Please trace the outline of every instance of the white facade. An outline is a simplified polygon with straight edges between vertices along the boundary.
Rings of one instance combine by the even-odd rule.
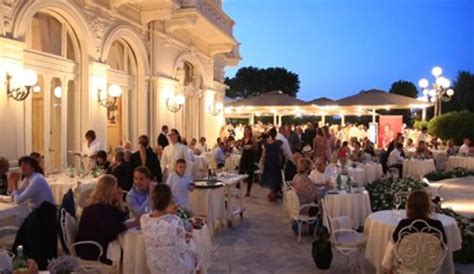
[[[232,34],[234,22],[223,12],[221,0],[4,0],[0,5],[0,119],[2,130],[0,145],[0,155],[12,160],[34,151],[44,154],[46,166],[48,170],[63,168],[72,160],[69,151],[79,151],[86,131],[92,129],[96,131],[99,140],[108,150],[127,141],[136,147],[138,136],[146,133],[155,144],[162,124],[177,129],[187,138],[206,136],[211,143],[218,137],[220,126],[224,124],[223,110],[217,114],[209,111],[216,103],[223,102],[226,87],[223,83],[225,66],[235,66],[240,61],[238,44]],[[40,92],[30,94],[25,101],[17,101],[7,97],[6,87],[3,83],[7,74],[13,75],[20,68],[33,69],[38,75]],[[117,101],[118,109],[111,113],[98,103],[98,93],[106,91],[113,83],[122,87],[122,95]],[[186,96],[185,103],[177,113],[167,109],[167,100],[178,95]],[[58,86],[63,89],[60,97],[53,93]]]

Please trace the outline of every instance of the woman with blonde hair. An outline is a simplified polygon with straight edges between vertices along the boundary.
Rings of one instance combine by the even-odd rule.
[[[310,159],[306,158],[300,158],[297,164],[297,173],[293,179],[292,184],[299,199],[301,205],[306,204],[312,203],[319,198],[319,193],[320,193],[318,185],[314,184],[308,176],[313,167],[313,163]],[[306,212],[302,212],[302,214],[307,214],[308,210],[304,211]]]
[[[104,263],[112,263],[106,257],[108,244],[116,239],[119,234],[127,230],[127,227],[137,226],[139,222],[136,220],[128,224],[123,223],[127,220],[128,213],[122,201],[122,191],[118,185],[117,179],[111,175],[103,175],[98,181],[96,186],[91,195],[88,206],[84,208],[80,221],[77,241],[94,241],[99,243],[102,247],[104,252],[100,259]],[[82,245],[77,248],[78,255],[84,259],[93,260],[98,257],[98,251],[96,247],[92,245]]]

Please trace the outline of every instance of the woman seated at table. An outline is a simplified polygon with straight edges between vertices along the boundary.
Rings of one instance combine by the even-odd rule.
[[[347,141],[344,141],[341,147],[337,153],[337,157],[338,159],[342,159],[347,160],[348,156],[350,155],[350,151],[349,144]]]
[[[420,141],[416,151],[414,155],[414,158],[419,159],[423,159],[421,160],[428,159],[432,159],[433,157],[432,153],[431,152],[426,145],[426,144],[424,141]]]
[[[439,231],[432,230],[424,230],[425,233],[432,233],[438,236],[438,231],[442,233],[442,240],[446,245],[447,241],[443,225],[439,220],[431,219],[431,201],[427,192],[421,190],[418,190],[411,192],[407,200],[406,213],[407,218],[400,221],[397,226],[392,235],[390,245],[393,246],[399,241],[399,234],[402,229],[409,227],[413,224],[413,231],[409,230],[401,236],[402,238],[412,233],[418,232],[427,227],[426,224],[421,222],[413,223],[418,220],[423,220],[432,228],[433,228]],[[382,264],[385,269],[389,270],[388,273],[393,273],[393,269],[395,256],[392,248],[390,253],[385,254]]]
[[[363,158],[363,151],[361,149],[361,145],[359,141],[355,141],[354,144],[354,149],[351,154],[350,156],[351,160],[357,162],[361,162]]]
[[[193,273],[197,264],[197,252],[194,243],[186,240],[186,231],[182,220],[174,214],[176,209],[172,202],[172,193],[170,187],[164,184],[158,184],[155,188],[152,194],[152,200],[154,207],[152,213],[146,214],[141,217],[141,225],[145,242],[145,249],[148,269],[153,273],[167,274],[180,273]]]
[[[139,221],[138,219],[132,222],[125,224],[128,214],[122,201],[122,191],[118,185],[117,180],[113,175],[104,175],[97,180],[97,184],[90,198],[88,206],[84,208],[81,216],[78,233],[76,241],[94,241],[99,243],[102,247],[104,251],[100,260],[104,263],[110,264],[111,262],[106,257],[108,244],[115,240],[119,234],[127,230],[127,228],[137,226]],[[98,251],[96,247],[92,245],[81,245],[77,247],[77,252],[80,257],[84,259],[95,260],[98,255]]]
[[[109,169],[110,165],[110,161],[107,160],[107,154],[105,151],[101,150],[97,152],[96,157],[96,167],[100,169],[101,170],[106,171]]]
[[[447,147],[447,151],[446,151],[448,156],[454,156],[458,154],[458,149],[455,147],[453,139],[449,139],[447,143],[448,149]]]
[[[297,173],[293,179],[292,182],[293,187],[298,197],[299,201],[301,205],[313,203],[319,198],[320,194],[320,185],[315,184],[308,176],[313,166],[312,161],[307,158],[300,158],[297,164]],[[301,212],[303,214],[308,214],[308,208]]]

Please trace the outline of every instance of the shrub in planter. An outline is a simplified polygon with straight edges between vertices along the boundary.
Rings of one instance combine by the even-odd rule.
[[[454,139],[455,144],[460,145],[462,144],[464,138],[468,137],[474,140],[474,113],[467,111],[462,111],[460,112],[452,112],[446,113],[431,119],[428,125],[429,133],[442,139],[443,140]]]

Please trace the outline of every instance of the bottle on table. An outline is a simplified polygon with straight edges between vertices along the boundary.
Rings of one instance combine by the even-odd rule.
[[[12,265],[13,271],[16,272],[24,272],[28,270],[27,258],[23,253],[23,246],[21,245],[19,245],[16,250],[16,255],[13,260]]]
[[[338,191],[342,190],[342,179],[340,174],[338,174],[336,180],[336,188]]]

